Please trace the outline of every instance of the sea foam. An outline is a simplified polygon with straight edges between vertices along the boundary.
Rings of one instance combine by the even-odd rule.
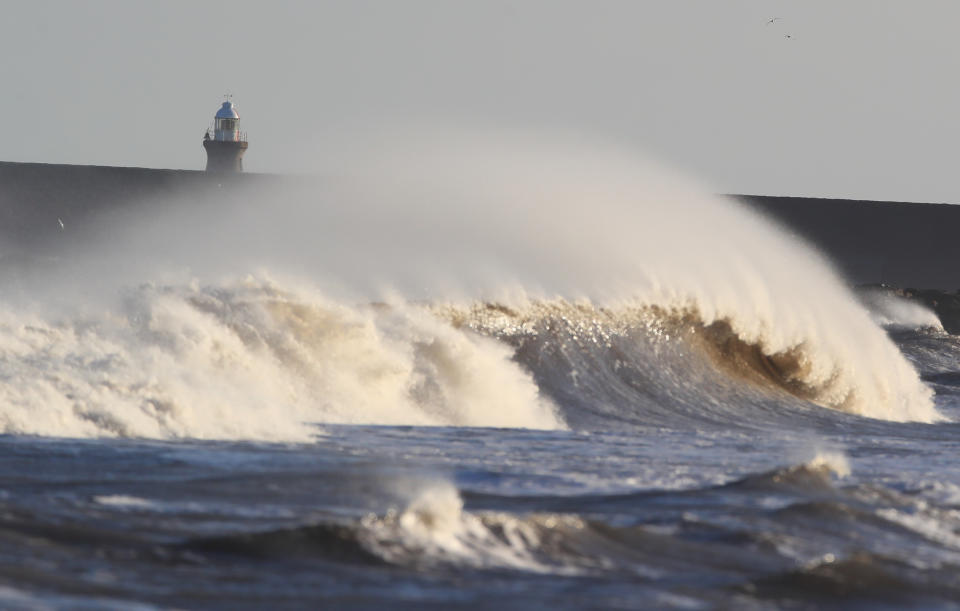
[[[4,432],[72,436],[106,435],[307,440],[322,423],[566,427],[564,417],[503,338],[510,331],[474,324],[458,327],[430,308],[451,305],[465,311],[482,302],[522,313],[501,323],[535,326],[543,303],[586,304],[587,318],[611,316],[613,328],[623,325],[619,312],[652,311],[694,319],[710,336],[722,357],[730,339],[756,353],[775,371],[788,366],[786,386],[815,390],[798,394],[820,405],[870,417],[901,421],[935,421],[941,418],[915,370],[818,253],[757,214],[629,151],[578,139],[514,133],[463,131],[425,137],[397,136],[355,155],[344,152],[326,180],[276,181],[218,200],[189,199],[103,220],[104,240],[92,240],[25,283],[26,297],[7,300],[0,309],[0,427]],[[249,281],[231,280],[253,269],[268,270]],[[163,280],[184,270],[199,282]],[[576,304],[557,320],[575,320]]]

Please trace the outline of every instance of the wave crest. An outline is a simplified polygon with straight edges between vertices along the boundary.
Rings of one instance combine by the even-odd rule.
[[[856,414],[899,421],[939,419],[928,390],[882,331],[854,337],[824,337],[738,318],[707,317],[697,307],[639,304],[602,307],[587,301],[528,301],[520,305],[475,302],[471,305],[413,304],[399,300],[388,304],[346,305],[309,291],[254,279],[217,285],[140,286],[126,291],[120,304],[104,315],[75,312],[43,315],[9,307],[0,310],[0,431],[11,433],[80,437],[105,436],[309,440],[322,424],[426,425],[604,429],[619,423],[672,426],[686,420],[726,425],[789,420],[810,411],[810,403]]]
[[[388,306],[349,306],[328,301],[321,296],[282,290],[267,282],[250,281],[214,286],[142,286],[127,292],[120,306],[107,315],[25,315],[21,309],[0,309],[0,353],[4,383],[0,385],[0,430],[10,433],[79,437],[96,436],[235,438],[278,440],[308,440],[316,433],[316,423],[444,425],[563,428],[550,403],[540,398],[535,383],[511,359],[510,349],[487,338],[459,333],[417,307],[400,304]]]
[[[709,317],[685,302],[675,306],[640,304],[605,307],[555,300],[512,308],[497,304],[477,304],[466,309],[447,308],[443,314],[453,323],[506,341],[517,347],[518,359],[533,371],[539,384],[562,405],[569,405],[585,393],[592,400],[581,408],[620,417],[636,416],[648,423],[661,424],[686,412],[698,419],[740,420],[740,411],[752,405],[769,405],[769,397],[786,394],[803,401],[854,414],[897,421],[936,421],[942,418],[932,405],[932,392],[923,384],[913,368],[887,337],[863,315],[857,345],[846,345],[850,328],[836,329],[836,338],[784,329],[756,320]],[[576,423],[576,415],[567,410],[564,416]]]

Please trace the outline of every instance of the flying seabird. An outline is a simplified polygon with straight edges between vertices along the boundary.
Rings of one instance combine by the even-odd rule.
[[[57,219],[61,230],[63,230],[65,227],[63,221],[59,218]]]
[[[773,24],[775,21],[780,20],[782,19],[778,17],[774,17],[770,19],[769,19],[767,23],[767,25]]]

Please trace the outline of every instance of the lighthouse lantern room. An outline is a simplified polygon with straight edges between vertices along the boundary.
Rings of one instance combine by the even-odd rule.
[[[215,114],[212,134],[210,129],[204,135],[203,145],[207,153],[207,164],[206,171],[211,172],[242,172],[242,157],[248,146],[245,135],[239,129],[239,116],[232,102],[225,100]]]

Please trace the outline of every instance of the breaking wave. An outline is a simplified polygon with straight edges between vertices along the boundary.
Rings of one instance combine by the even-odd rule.
[[[787,397],[855,414],[898,421],[932,421],[940,418],[930,402],[930,392],[910,365],[882,333],[860,320],[865,339],[878,353],[862,352],[863,346],[838,344],[835,337],[800,336],[792,343],[781,343],[784,329],[765,329],[762,322],[708,317],[691,305],[674,307],[642,305],[601,308],[588,303],[573,304],[562,302],[535,303],[518,310],[494,304],[478,304],[464,311],[449,307],[444,313],[453,323],[515,345],[518,360],[532,370],[541,387],[566,409],[562,412],[571,422],[582,424],[589,414],[646,424],[669,425],[685,417],[698,421],[737,422],[753,407],[755,417],[781,418],[788,405]],[[585,426],[603,426],[595,421]],[[837,330],[842,335],[852,329]]]
[[[892,330],[914,330],[927,329],[944,332],[943,326],[937,315],[928,308],[914,300],[910,300],[885,287],[866,287],[857,291],[857,296],[867,309],[875,322],[879,325]]]
[[[282,288],[266,280],[250,279],[216,285],[143,286],[126,291],[121,302],[107,314],[29,314],[9,308],[0,311],[0,407],[0,426],[5,433],[75,436],[234,438],[304,440],[317,433],[317,424],[365,424],[564,428],[606,428],[622,423],[670,425],[683,421],[736,423],[753,409],[755,418],[781,419],[815,404],[868,416],[896,420],[936,419],[924,387],[907,364],[895,359],[883,370],[858,370],[811,338],[781,349],[767,337],[752,338],[726,319],[708,320],[695,310],[646,306],[602,308],[586,302],[533,302],[515,307],[486,303],[463,306],[395,302],[347,306],[311,292]]]
[[[450,148],[404,146],[398,155],[366,160],[320,191],[308,180],[252,191],[236,202],[225,188],[222,200],[156,207],[97,225],[110,239],[77,240],[83,250],[32,280],[46,291],[75,279],[84,290],[113,294],[99,285],[123,272],[120,302],[92,308],[68,295],[55,296],[65,306],[0,304],[0,431],[24,434],[305,440],[325,423],[601,429],[629,425],[781,423],[824,408],[893,421],[937,421],[932,392],[825,260],[796,239],[730,200],[712,195],[631,154],[541,141],[480,139],[473,135]],[[910,325],[933,324],[929,311],[887,306],[887,316]],[[218,279],[259,268],[308,280],[276,283],[260,276],[237,282]],[[184,267],[207,281],[138,284]]]
[[[541,398],[529,375],[511,361],[510,349],[489,339],[458,332],[415,307],[400,304],[348,307],[319,298],[297,298],[268,284],[250,281],[215,287],[143,287],[128,291],[118,309],[104,316],[42,317],[8,309],[0,312],[0,348],[3,382],[0,386],[0,426],[4,432],[64,436],[110,436],[288,439],[309,439],[315,423],[447,425],[555,428],[563,426],[549,402]]]
[[[685,512],[677,525],[632,525],[622,518],[616,526],[601,518],[624,513],[657,499],[662,511],[682,513],[691,495],[721,494],[744,498],[760,492],[779,501],[758,511],[773,531],[784,529],[791,515],[830,511],[838,513],[864,512],[857,500],[862,490],[843,491],[834,482],[848,467],[842,454],[815,458],[808,463],[782,467],[706,488],[675,491],[642,491],[623,494],[523,497],[470,493],[445,480],[403,482],[406,490],[386,510],[356,518],[322,517],[309,523],[269,530],[231,533],[185,541],[182,546],[195,553],[265,557],[303,557],[375,565],[385,564],[430,571],[464,568],[506,570],[559,575],[591,575],[626,566],[644,577],[661,577],[667,573],[702,569],[704,546],[719,544],[742,550],[745,542],[766,541],[761,559],[724,555],[723,562],[736,561],[748,573],[761,575],[795,567],[810,554],[790,548],[787,538],[766,533],[724,532],[724,527],[705,524]],[[686,518],[698,528],[713,528],[719,539],[688,538],[683,531]],[[537,512],[523,511],[527,499],[537,501]],[[810,560],[833,562],[833,554]],[[510,506],[512,512],[492,508]]]

